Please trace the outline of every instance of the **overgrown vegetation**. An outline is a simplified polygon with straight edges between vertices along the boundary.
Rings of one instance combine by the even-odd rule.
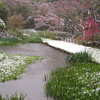
[[[60,68],[55,71],[51,73],[51,76],[49,80],[46,85],[46,91],[47,95],[52,97],[56,100],[99,100],[100,98],[100,94],[99,96],[100,92],[100,64],[92,63],[91,64],[90,57],[89,58],[89,62],[86,61],[88,61],[87,56],[86,52],[83,58],[83,55],[79,54],[76,54],[72,57],[75,59],[79,59],[77,60],[74,60],[74,63],[72,64],[67,68],[68,67],[64,68]],[[82,56],[83,61],[83,63],[81,59],[80,61],[79,58],[80,60]],[[81,62],[77,62],[78,60]],[[83,60],[86,59],[85,61]]]

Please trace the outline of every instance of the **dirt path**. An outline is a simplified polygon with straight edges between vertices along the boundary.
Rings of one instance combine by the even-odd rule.
[[[16,92],[26,94],[26,100],[47,100],[47,99],[46,95],[45,97],[44,88],[45,81],[44,79],[44,75],[46,75],[53,70],[59,67],[64,66],[65,66],[65,59],[67,55],[67,54],[64,53],[50,47],[43,44],[23,44],[25,45],[21,45],[14,47],[0,47],[0,51],[4,51],[11,54],[21,54],[31,56],[40,56],[44,57],[44,59],[40,61],[39,61],[34,64],[29,65],[29,67],[27,69],[26,73],[24,73],[20,79],[6,82],[4,83],[0,83],[0,94],[6,95],[10,95],[15,93]],[[48,99],[48,100],[52,100],[50,99]]]

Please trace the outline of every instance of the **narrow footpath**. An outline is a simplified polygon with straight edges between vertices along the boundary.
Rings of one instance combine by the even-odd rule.
[[[15,93],[21,93],[25,95],[26,95],[26,99],[24,100],[52,100],[51,98],[47,99],[46,95],[45,94],[44,88],[46,81],[45,83],[45,79],[44,76],[48,76],[49,73],[59,67],[63,67],[66,66],[65,60],[67,56],[67,54],[58,50],[52,48],[43,44],[26,44],[17,46],[9,47],[9,46],[4,47],[0,47],[0,51],[4,51],[10,54],[19,54],[31,56],[42,56],[44,59],[40,61],[38,61],[34,64],[29,65],[29,66],[26,71],[20,78],[21,79],[9,81],[4,83],[0,83],[0,94],[5,95],[11,95]]]

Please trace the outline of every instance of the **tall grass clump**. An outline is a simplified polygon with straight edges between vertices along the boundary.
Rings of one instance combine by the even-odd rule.
[[[71,55],[69,61],[72,63],[90,63],[88,62],[92,63],[93,62],[91,57],[88,53],[84,52],[80,52],[82,53],[78,53]]]

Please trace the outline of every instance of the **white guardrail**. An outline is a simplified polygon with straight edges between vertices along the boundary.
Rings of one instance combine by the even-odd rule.
[[[57,40],[54,40],[42,38],[42,42],[47,44],[55,48],[56,48],[60,49],[69,53],[73,53],[86,52],[90,55],[91,55],[91,56],[93,60],[94,61],[98,63],[100,63],[100,49],[92,48],[93,47],[88,47],[81,45],[76,44],[74,43]]]

